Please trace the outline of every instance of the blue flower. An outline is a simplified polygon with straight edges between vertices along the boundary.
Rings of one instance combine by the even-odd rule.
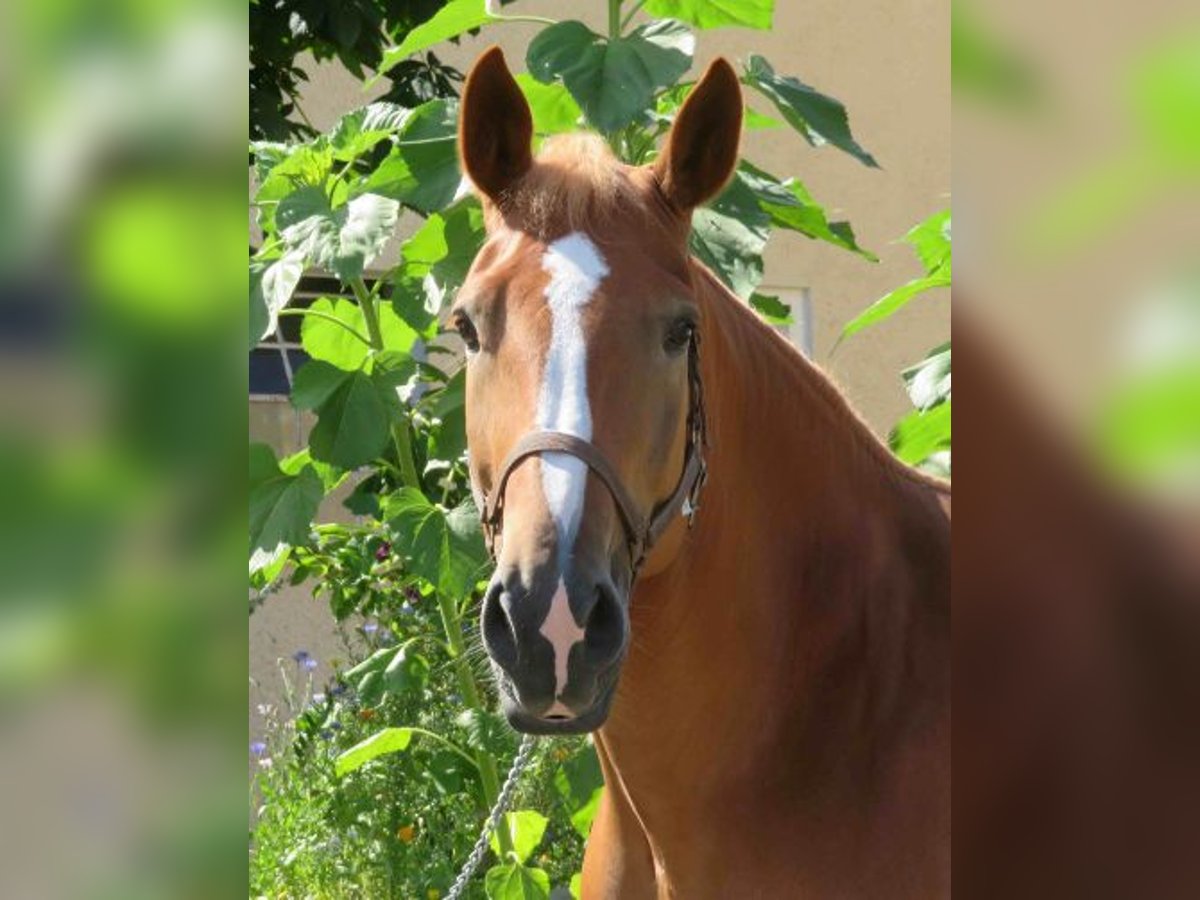
[[[268,748],[264,741],[255,741],[250,744],[250,750],[253,755],[259,757],[263,756]]]
[[[375,633],[379,627],[377,623],[372,621],[367,621],[361,627],[363,632],[368,635]]]
[[[311,659],[310,655],[307,650],[301,649],[292,654],[292,656],[297,665],[305,665],[307,661]]]
[[[311,671],[317,668],[318,664],[317,660],[307,655],[301,662],[302,667],[306,670]]]

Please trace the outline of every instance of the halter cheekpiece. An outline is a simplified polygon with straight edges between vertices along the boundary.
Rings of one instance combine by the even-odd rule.
[[[677,515],[684,515],[690,527],[698,510],[699,495],[708,477],[704,453],[708,441],[699,356],[699,336],[694,331],[688,344],[688,379],[689,403],[684,464],[678,483],[670,496],[655,506],[648,516],[643,516],[615,470],[595,444],[570,434],[558,431],[540,430],[527,433],[513,447],[501,467],[491,493],[483,495],[481,506],[482,527],[489,552],[495,558],[497,541],[502,529],[505,490],[509,478],[518,465],[528,457],[550,452],[567,453],[583,461],[605,486],[613,500],[625,531],[632,568],[635,577],[650,550]]]

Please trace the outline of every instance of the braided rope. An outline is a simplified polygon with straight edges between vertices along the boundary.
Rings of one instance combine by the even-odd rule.
[[[489,815],[471,852],[444,900],[459,900],[473,874],[479,866],[487,850],[491,833],[496,830],[504,813],[510,803],[520,776],[528,763],[536,741],[532,735],[526,734],[523,739],[498,797]]]

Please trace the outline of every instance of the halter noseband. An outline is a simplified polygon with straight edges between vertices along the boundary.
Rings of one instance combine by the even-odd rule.
[[[698,509],[699,495],[708,474],[703,452],[707,444],[706,422],[699,360],[698,335],[693,333],[688,346],[688,378],[689,404],[684,465],[674,492],[655,507],[648,517],[640,516],[637,505],[622,483],[618,473],[593,443],[564,432],[545,430],[529,432],[520,439],[507,456],[491,493],[483,495],[481,510],[482,527],[489,552],[495,558],[497,538],[502,529],[504,497],[508,479],[519,464],[528,457],[550,452],[566,453],[580,459],[604,484],[613,500],[625,531],[633,573],[635,577],[647,554],[678,514],[685,516],[690,526]]]

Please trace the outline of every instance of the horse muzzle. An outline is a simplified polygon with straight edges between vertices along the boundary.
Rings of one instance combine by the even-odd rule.
[[[519,731],[542,734],[580,733],[594,730],[605,722],[629,638],[627,599],[608,578],[583,567],[559,573],[557,565],[545,565],[527,577],[515,568],[497,572],[484,598],[481,617],[482,639],[497,676],[502,708],[510,724]]]

